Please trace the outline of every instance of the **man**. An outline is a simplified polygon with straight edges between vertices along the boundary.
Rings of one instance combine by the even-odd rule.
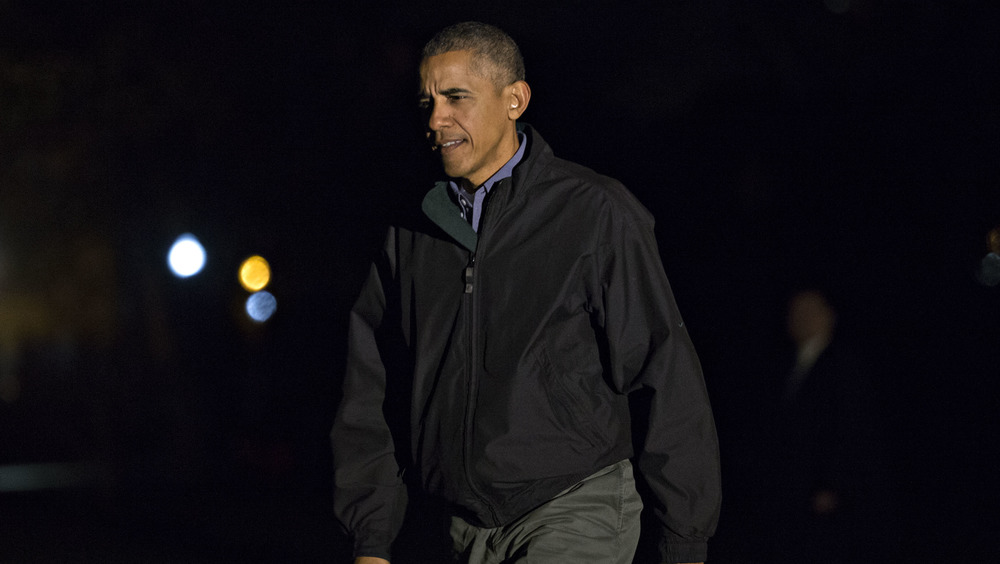
[[[889,522],[889,480],[881,454],[884,450],[875,391],[864,362],[842,338],[837,338],[837,312],[824,292],[814,289],[795,292],[789,300],[786,319],[788,335],[795,347],[792,369],[783,379],[777,409],[771,410],[777,417],[772,455],[774,467],[769,473],[769,496],[777,511],[769,521],[772,536],[770,561],[826,563],[859,561],[871,558],[882,559],[891,548],[885,524]]]
[[[438,183],[422,202],[427,221],[392,228],[351,315],[348,361],[343,400],[332,431],[336,514],[354,539],[356,563],[387,563],[407,503],[405,477],[449,507],[455,555],[470,563],[631,562],[638,540],[641,503],[635,488],[628,394],[643,388],[652,394],[644,443],[636,464],[655,496],[648,500],[662,523],[662,562],[702,562],[718,516],[720,493],[716,432],[700,368],[660,263],[650,215],[618,182],[556,157],[537,131],[518,123],[531,97],[518,47],[503,31],[472,21],[446,28],[425,46],[420,72],[421,104],[427,114],[428,138],[452,181]],[[392,405],[401,389],[407,395],[404,429],[393,428],[400,410]]]

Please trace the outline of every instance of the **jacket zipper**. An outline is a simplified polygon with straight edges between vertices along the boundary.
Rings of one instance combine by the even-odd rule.
[[[465,283],[464,294],[472,294],[474,287],[474,278],[475,260],[476,256],[474,251],[470,253],[469,261],[464,271],[464,281]]]
[[[476,251],[472,251],[464,271],[464,296],[467,314],[467,323],[469,339],[469,349],[467,369],[469,376],[467,404],[464,429],[464,469],[467,483],[471,491],[484,507],[488,509],[494,523],[500,522],[494,507],[478,489],[473,479],[471,456],[473,433],[473,425],[476,408],[476,400],[478,393],[478,350],[477,346],[479,325],[478,301],[474,293],[476,273]],[[482,228],[485,224],[487,213],[485,209],[480,225],[480,243]]]

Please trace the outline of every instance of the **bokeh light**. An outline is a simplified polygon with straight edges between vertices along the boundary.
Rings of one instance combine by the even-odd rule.
[[[266,287],[270,280],[271,272],[268,262],[262,256],[252,256],[244,261],[241,265],[239,271],[239,279],[241,284],[247,291],[256,292],[261,290]]]
[[[994,287],[1000,285],[1000,226],[992,229],[987,235],[987,246],[989,251],[981,261],[979,270],[977,276],[979,282],[985,286]]]
[[[185,278],[192,276],[200,272],[204,266],[206,261],[205,249],[194,235],[187,233],[180,236],[173,244],[168,255],[168,263],[173,273],[178,277]]]
[[[246,302],[246,312],[251,319],[257,322],[264,322],[271,318],[276,310],[276,298],[270,293],[266,291],[260,291],[250,295]]]
[[[994,287],[1000,285],[1000,256],[996,253],[990,252],[982,259],[978,276],[980,283],[985,286]]]

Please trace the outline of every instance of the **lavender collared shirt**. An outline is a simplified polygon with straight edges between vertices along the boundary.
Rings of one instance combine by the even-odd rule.
[[[518,131],[519,147],[515,154],[493,175],[474,191],[472,203],[469,201],[468,194],[459,185],[456,181],[450,181],[449,184],[458,201],[461,215],[468,222],[471,216],[471,226],[477,234],[485,198],[495,183],[512,175],[513,168],[519,163],[524,154],[527,142],[526,134]]]

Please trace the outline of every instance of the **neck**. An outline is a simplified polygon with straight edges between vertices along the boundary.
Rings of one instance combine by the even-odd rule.
[[[520,147],[520,137],[515,127],[512,127],[510,133],[507,137],[509,141],[506,148],[498,152],[504,156],[500,162],[499,166],[480,182],[476,183],[467,178],[462,178],[456,179],[459,187],[469,194],[473,194],[484,184],[509,162],[515,155]]]

